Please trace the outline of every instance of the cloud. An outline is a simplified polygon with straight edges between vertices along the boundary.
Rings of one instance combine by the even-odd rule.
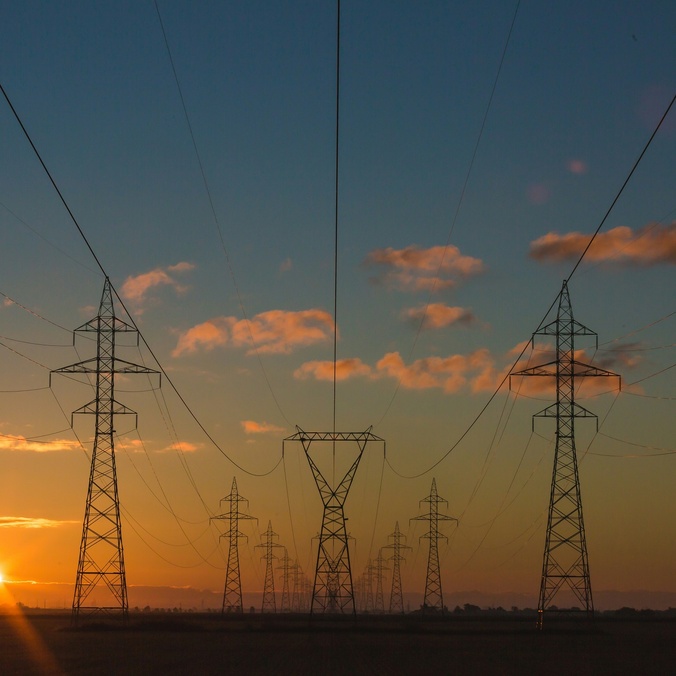
[[[55,520],[42,518],[26,517],[4,516],[0,516],[0,528],[16,528],[33,529],[56,528],[64,525],[77,524],[82,523],[74,520]]]
[[[495,391],[511,370],[514,357],[521,353],[525,343],[521,343],[504,355],[496,358],[484,347],[466,355],[458,354],[442,357],[430,357],[419,359],[407,366],[398,352],[390,352],[377,362],[375,376],[396,378],[404,389],[440,389],[448,395],[467,387],[473,393]],[[639,358],[628,357],[619,350],[608,351],[595,360],[584,350],[576,350],[574,357],[577,361],[593,365],[612,372],[618,367],[633,367],[639,363]],[[556,384],[554,376],[514,378],[511,388],[523,395],[547,394],[553,396]],[[514,367],[514,372],[553,361],[557,357],[551,345],[537,344],[533,354],[520,360]],[[583,386],[585,396],[617,389],[617,380],[605,377],[580,378],[576,382],[577,387]],[[554,367],[547,368],[554,373]]]
[[[619,226],[597,236],[586,254],[588,260],[597,262],[608,261],[627,266],[650,266],[658,264],[676,264],[676,221],[667,226],[654,222],[634,231],[626,226]],[[531,242],[529,256],[536,260],[557,262],[578,259],[591,239],[591,235],[574,232],[561,235],[555,232],[551,232]]]
[[[457,247],[450,245],[446,247],[436,246],[425,249],[412,245],[402,249],[387,248],[375,250],[369,253],[364,261],[366,265],[379,268],[381,272],[374,281],[381,282],[392,288],[408,291],[429,291],[440,290],[454,286],[460,281],[484,271],[484,264],[480,259],[463,255]]]
[[[312,378],[323,381],[333,381],[333,361],[311,361],[303,364],[294,371],[294,377],[301,380]],[[336,364],[336,380],[343,381],[356,377],[370,377],[373,369],[358,358],[347,358],[338,360]]]
[[[190,453],[195,452],[201,449],[203,445],[185,441],[179,441],[177,442],[173,442],[167,446],[157,451],[159,453],[177,452]]]
[[[293,267],[293,263],[290,257],[287,257],[280,265],[279,270],[282,274],[289,271],[294,268]]]
[[[325,311],[317,309],[299,311],[272,310],[258,314],[248,321],[239,320],[234,317],[218,317],[197,325],[181,334],[176,347],[172,353],[174,357],[187,353],[191,354],[201,350],[211,351],[215,348],[229,345],[233,347],[248,347],[247,355],[255,354],[256,350],[252,345],[252,336],[258,352],[262,354],[288,354],[297,348],[307,346],[328,340],[333,336],[333,320],[330,314]]]
[[[477,383],[482,383],[486,378],[486,374],[493,374],[493,360],[488,350],[483,348],[468,355],[457,354],[446,357],[429,357],[416,360],[411,365],[406,365],[398,352],[390,352],[377,362],[376,369],[380,375],[395,378],[400,381],[402,387],[408,389],[441,389],[446,393],[452,393],[456,392],[466,385],[470,385],[473,391],[478,391]],[[483,385],[479,389],[486,389]]]
[[[281,433],[285,431],[284,428],[265,422],[260,423],[252,420],[242,420],[240,423],[246,434],[256,434],[277,433]]]
[[[159,267],[148,272],[133,276],[128,276],[121,288],[121,295],[126,299],[137,305],[141,305],[146,299],[147,294],[151,289],[161,286],[169,286],[173,288],[177,294],[181,294],[187,292],[187,287],[181,284],[174,276],[195,269],[194,265],[187,262],[180,262],[174,265],[163,268]]]
[[[56,439],[49,441],[42,441],[30,440],[23,436],[18,436],[0,435],[0,451],[19,451],[43,453],[48,452],[54,452],[78,450],[82,448],[78,441],[62,439]]]
[[[452,307],[442,303],[431,303],[426,306],[406,309],[402,313],[403,318],[417,324],[422,320],[422,329],[439,329],[454,324],[459,324],[468,325],[474,323],[476,319],[475,315],[470,310],[460,307]]]

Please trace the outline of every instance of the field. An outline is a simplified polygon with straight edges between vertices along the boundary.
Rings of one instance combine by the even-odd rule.
[[[24,614],[0,614],[0,674],[229,674],[322,675],[345,674],[572,674],[670,674],[676,658],[676,620],[598,620],[590,627],[567,623],[552,623],[544,632],[536,632],[532,621],[480,619],[476,620],[404,618],[313,619],[278,616],[249,616],[221,619],[219,615],[157,614],[133,616],[126,627],[119,623],[86,625],[73,630],[67,613],[31,612]]]

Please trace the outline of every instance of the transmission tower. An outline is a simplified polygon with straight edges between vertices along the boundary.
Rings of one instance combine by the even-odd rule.
[[[269,521],[267,529],[260,537],[265,539],[263,543],[255,546],[260,547],[265,549],[265,553],[262,558],[266,563],[266,567],[264,588],[261,613],[276,613],[276,603],[274,582],[273,561],[279,558],[274,555],[274,549],[283,547],[273,540],[279,535],[272,530],[271,522]]]
[[[375,567],[371,558],[369,560],[363,575],[365,589],[364,612],[367,613],[372,613],[374,609],[373,580],[375,576]]]
[[[436,482],[433,477],[430,494],[419,503],[429,503],[429,509],[426,514],[416,517],[410,520],[429,521],[429,531],[421,537],[430,540],[424,600],[423,612],[445,612],[443,601],[438,545],[438,540],[448,538],[439,532],[439,521],[459,521],[455,518],[439,513],[439,503],[448,504],[446,500],[438,496]]]
[[[588,619],[593,618],[594,611],[581,499],[575,439],[575,418],[597,417],[575,402],[575,379],[587,377],[620,377],[616,374],[575,360],[575,336],[594,336],[597,344],[597,334],[574,319],[566,280],[560,293],[556,319],[533,334],[556,336],[556,360],[514,373],[513,376],[533,376],[556,377],[557,401],[533,417],[556,418],[556,443],[538,609],[538,627],[542,628],[544,614],[562,588],[567,587],[581,604]]]
[[[392,570],[392,584],[390,597],[389,610],[390,614],[404,614],[403,595],[401,580],[401,561],[405,560],[401,553],[402,549],[410,549],[412,548],[404,544],[406,538],[400,531],[398,522],[396,522],[394,532],[387,537],[391,540],[391,543],[385,546],[384,549],[392,549],[393,553],[389,560],[393,561]]]
[[[297,433],[283,440],[283,447],[286,442],[299,441],[302,445],[318,489],[324,507],[310,612],[337,613],[356,613],[356,609],[348,542],[349,538],[346,530],[344,505],[364,451],[368,442],[382,442],[384,447],[384,440],[371,433],[371,427],[362,433],[354,432],[306,432],[296,426]],[[333,450],[333,467],[335,472],[336,445],[350,442],[358,447],[356,457],[336,487],[332,487],[320,469],[310,451],[313,442],[331,442]]]
[[[281,559],[281,565],[277,568],[283,571],[283,581],[281,603],[280,611],[283,613],[291,612],[290,583],[290,573],[292,565],[286,547],[284,550],[284,555]]]
[[[247,536],[239,530],[239,520],[255,520],[256,518],[240,511],[239,507],[240,503],[248,503],[248,500],[238,494],[236,477],[233,477],[231,492],[219,502],[229,502],[228,511],[211,519],[216,520],[223,520],[228,522],[229,526],[227,531],[219,536],[229,540],[226,577],[223,600],[222,613],[243,613],[238,543],[240,538],[247,538]]]
[[[97,316],[74,331],[96,334],[97,352],[96,357],[52,371],[57,374],[92,374],[96,378],[95,399],[76,410],[74,414],[95,414],[95,434],[72,610],[73,621],[77,622],[81,613],[114,613],[119,611],[126,620],[128,613],[128,604],[114,446],[114,416],[124,414],[137,415],[134,411],[116,401],[114,396],[115,374],[157,374],[157,371],[121,359],[116,356],[116,333],[135,333],[138,347],[138,334],[135,328],[116,317],[110,281],[106,277]],[[92,595],[96,589],[96,601]]]
[[[374,613],[379,614],[384,614],[384,597],[383,593],[384,571],[388,569],[385,565],[385,560],[381,549],[378,554],[375,567],[376,583],[376,590],[374,604]]]

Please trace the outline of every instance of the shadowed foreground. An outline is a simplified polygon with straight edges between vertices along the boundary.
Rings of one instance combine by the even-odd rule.
[[[489,620],[465,621],[449,618],[431,620],[392,617],[324,620],[278,616],[225,618],[215,615],[165,615],[133,616],[126,628],[117,623],[70,628],[68,614],[30,613],[26,615],[0,614],[0,674],[229,674],[252,675],[273,673],[283,675],[475,673],[518,674],[528,673],[670,673],[676,660],[676,620],[613,621],[600,619],[590,628],[570,623],[552,624],[542,634],[535,631],[532,621]]]

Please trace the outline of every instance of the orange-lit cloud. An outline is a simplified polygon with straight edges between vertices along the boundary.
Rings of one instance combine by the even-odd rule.
[[[422,329],[438,329],[455,324],[469,325],[476,321],[476,317],[470,310],[460,307],[454,307],[441,303],[431,303],[426,306],[406,309],[402,313],[402,317],[417,324],[422,320]]]
[[[176,275],[192,270],[196,267],[192,264],[187,262],[180,262],[175,265],[164,268],[160,267],[154,269],[148,272],[133,276],[129,276],[125,281],[121,288],[121,296],[137,305],[142,304],[145,299],[148,292],[155,287],[166,286],[172,287],[179,294],[185,293],[187,288],[176,279]]]
[[[315,380],[332,381],[334,373],[332,361],[312,361],[302,364],[294,373],[295,379],[303,379],[314,378]],[[336,361],[336,380],[341,381],[356,377],[368,377],[372,375],[372,368],[357,358],[347,358]]]
[[[175,451],[187,453],[195,452],[201,449],[203,445],[185,441],[180,441],[178,442],[173,442],[167,446],[163,448],[158,450],[159,453],[163,453]]]
[[[587,260],[598,262],[609,261],[622,265],[649,266],[659,264],[676,264],[676,221],[669,225],[649,224],[635,231],[625,226],[616,227],[597,236],[586,255]],[[591,235],[573,232],[562,235],[552,232],[539,238],[531,243],[529,256],[539,261],[562,261],[575,259],[580,256],[591,239]]]
[[[285,432],[284,428],[265,422],[260,423],[252,420],[245,420],[243,421],[239,421],[246,434],[255,434],[278,433]]]
[[[55,520],[43,518],[30,517],[0,516],[0,528],[13,528],[36,529],[55,528],[60,526],[73,524],[82,522],[71,520]]]
[[[20,436],[0,435],[0,451],[23,451],[40,453],[79,450],[82,448],[78,441],[62,439],[56,439],[49,441],[39,441],[27,439],[26,437]]]
[[[376,367],[379,374],[400,380],[401,386],[407,389],[441,389],[446,393],[454,393],[469,384],[475,390],[474,383],[480,381],[485,374],[493,369],[493,360],[487,349],[480,349],[468,355],[457,354],[446,357],[429,357],[416,360],[411,365],[406,365],[398,352],[390,352],[377,362]]]
[[[186,353],[194,353],[200,350],[210,351],[217,347],[231,346],[236,347],[248,347],[247,354],[261,353],[276,354],[289,354],[295,349],[328,340],[333,336],[333,320],[330,314],[325,311],[317,309],[299,311],[272,310],[258,314],[248,321],[239,320],[234,317],[218,317],[193,327],[180,335],[177,345],[172,354],[176,357]],[[252,344],[252,336],[256,349]]]
[[[375,250],[369,253],[365,260],[365,264],[379,267],[382,272],[374,281],[385,283],[388,287],[408,291],[432,291],[452,287],[462,280],[484,271],[484,265],[481,260],[470,256],[462,255],[457,247],[450,245],[446,247],[436,246],[425,249],[412,245],[402,249],[387,248]]]
[[[287,272],[293,269],[293,263],[290,257],[287,257],[280,265],[279,269],[281,273]]]

